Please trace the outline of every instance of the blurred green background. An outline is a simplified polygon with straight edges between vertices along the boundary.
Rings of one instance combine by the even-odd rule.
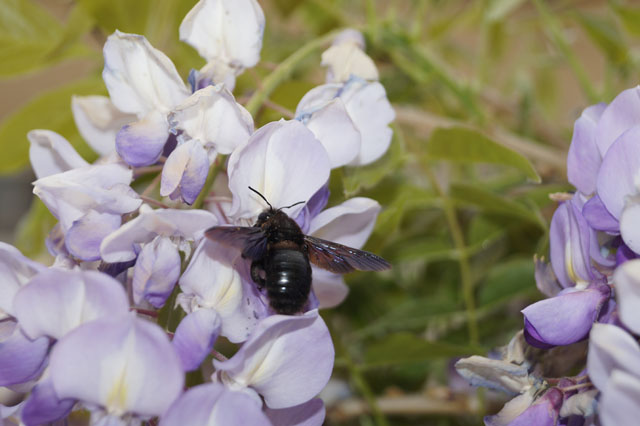
[[[548,224],[555,207],[547,194],[572,189],[566,184],[565,161],[574,121],[588,104],[610,101],[619,91],[637,84],[640,58],[640,5],[632,1],[490,0],[260,0],[267,22],[260,65],[240,77],[234,94],[243,103],[285,58],[302,48],[313,47],[291,69],[290,75],[275,89],[255,119],[260,125],[288,114],[306,91],[324,82],[324,70],[318,64],[326,44],[318,42],[327,32],[349,26],[364,32],[368,53],[379,67],[381,80],[397,112],[394,140],[386,156],[369,167],[336,169],[331,178],[332,204],[357,195],[378,199],[384,207],[367,248],[388,258],[395,267],[386,274],[358,273],[346,277],[352,291],[343,306],[322,313],[331,328],[337,354],[334,377],[326,393],[329,425],[469,425],[481,423],[482,415],[496,412],[505,400],[501,395],[474,391],[452,372],[453,358],[484,353],[506,343],[523,322],[519,310],[541,296],[535,288],[532,257],[548,252]],[[100,46],[115,29],[142,34],[172,59],[183,76],[205,64],[193,49],[178,41],[178,25],[196,0],[0,0],[0,235],[32,258],[44,255],[43,239],[55,222],[39,202],[32,203],[26,132],[34,127],[55,130],[68,139],[88,161],[97,158],[76,132],[70,109],[70,95],[107,94],[100,76],[103,63]]]

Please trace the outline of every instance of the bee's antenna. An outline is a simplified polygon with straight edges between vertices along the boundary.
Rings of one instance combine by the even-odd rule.
[[[266,198],[259,192],[250,186],[248,186],[249,189],[260,196],[267,204],[271,209],[273,209],[272,205],[268,202]]]
[[[290,208],[300,204],[305,203],[305,201],[301,201],[297,202],[291,205],[284,207],[280,208],[283,209]]]

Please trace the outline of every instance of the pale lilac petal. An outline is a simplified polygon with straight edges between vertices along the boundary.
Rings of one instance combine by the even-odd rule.
[[[181,360],[183,371],[191,371],[197,369],[211,351],[220,330],[221,322],[220,318],[216,311],[211,309],[200,309],[189,314],[181,321],[176,330],[172,342]]]
[[[640,170],[640,146],[637,142],[640,137],[640,124],[624,132],[610,147],[604,157],[597,180],[597,192],[606,208],[615,218],[619,219],[625,204],[626,196],[635,194],[638,190],[637,186]]]
[[[37,178],[40,178],[59,173],[75,168],[86,166],[90,164],[82,158],[65,138],[55,132],[47,130],[32,130],[26,135],[30,142],[29,156],[32,167]]]
[[[595,386],[602,391],[605,390],[608,381],[613,371],[617,369],[625,371],[634,371],[632,366],[640,365],[640,347],[633,337],[620,327],[608,324],[594,324],[590,334],[589,348],[587,360],[587,369],[590,379]]]
[[[267,207],[261,198],[247,188],[251,186],[262,194],[276,208],[290,205],[300,201],[307,201],[328,181],[330,169],[329,158],[323,146],[305,126],[297,121],[281,121],[267,124],[253,134],[246,145],[234,151],[229,160],[228,170],[229,176],[229,187],[233,195],[232,214],[237,218],[253,219]],[[291,217],[295,217],[304,206],[298,205],[286,211]]]
[[[140,118],[155,110],[166,113],[185,99],[190,93],[184,84],[171,60],[162,52],[152,47],[145,37],[134,34],[128,34],[117,31],[108,38],[103,50],[105,61],[105,66],[102,75],[114,106],[119,110],[125,113],[135,114]]]
[[[248,339],[231,359],[221,362],[214,360],[214,364],[221,380],[231,386],[250,387],[262,395],[267,406],[278,409],[296,406],[309,400],[319,393],[329,380],[334,362],[334,350],[327,327],[315,310],[300,316],[274,315],[263,320]]]
[[[326,207],[329,198],[330,192],[328,188],[328,184],[326,184],[317,191],[305,205],[299,214],[295,218],[296,223],[299,225],[303,233],[308,234],[311,225],[311,221]]]
[[[583,206],[582,213],[589,225],[594,229],[612,233],[618,233],[620,226],[618,220],[607,210],[599,196],[595,195],[587,201],[587,203]]]
[[[248,140],[254,129],[253,119],[246,109],[236,102],[230,91],[221,84],[214,86],[209,86],[197,91],[176,108],[168,117],[173,131],[182,131],[181,137],[185,139],[196,139],[205,147],[214,149],[217,153],[228,155]]]
[[[157,210],[145,209],[139,216],[128,222],[104,239],[101,245],[101,256],[107,262],[113,263],[129,261],[135,258],[139,250],[138,245],[152,241],[158,235],[169,237],[180,237],[188,239],[199,239],[205,230],[217,224],[217,219],[212,213],[202,210],[159,209]]]
[[[180,279],[180,286],[184,295],[181,299],[184,311],[191,312],[198,308],[214,309],[221,318],[221,335],[236,343],[245,341],[261,319],[267,316],[267,308],[264,302],[260,298],[255,285],[242,277],[239,269],[246,260],[242,259],[241,255],[211,241],[204,239],[195,251],[187,268]]]
[[[172,291],[180,275],[181,261],[178,247],[166,237],[157,236],[152,242],[145,245],[139,255],[134,268],[132,284],[133,290],[134,301],[137,305],[144,299],[148,301],[156,308],[162,307]]]
[[[309,401],[303,404],[289,408],[277,409],[266,408],[265,412],[273,425],[284,426],[321,426],[324,421],[326,413],[324,404],[321,399],[317,398]]]
[[[185,17],[180,26],[180,40],[184,41],[194,47],[202,57],[209,61],[216,60],[244,68],[255,66],[259,60],[265,21],[264,14],[257,0],[200,0],[189,12]]]
[[[243,426],[247,425],[256,426],[273,426],[261,410],[260,405],[249,396],[241,392],[234,392],[217,383],[208,384],[200,385],[190,389],[182,395],[174,403],[160,420],[160,426],[172,426],[176,425],[185,426]]]
[[[123,214],[136,210],[142,203],[137,194],[129,187],[132,177],[132,171],[120,164],[106,164],[102,165],[93,165],[42,178],[34,182],[34,193],[41,199],[51,212],[60,222],[65,232],[79,219],[91,210],[103,213]]]
[[[539,347],[544,347],[570,344],[583,339],[587,336],[603,305],[609,299],[610,289],[607,285],[582,290],[566,289],[555,297],[537,302],[522,310],[525,320],[525,335],[529,344]]]
[[[71,411],[76,402],[74,399],[66,399],[60,400],[54,390],[51,380],[48,376],[46,379],[40,381],[32,390],[29,397],[25,402],[22,408],[21,417],[26,426],[34,426],[46,424],[63,418]]]
[[[577,119],[574,125],[573,137],[569,150],[567,160],[567,168],[568,180],[581,192],[586,195],[594,193],[596,189],[596,181],[597,175],[602,159],[601,155],[596,142],[596,127],[599,120],[607,105],[602,103],[587,107],[582,113],[581,117]]]
[[[16,322],[12,321],[4,321],[0,323],[0,386],[5,386],[22,383],[26,382],[35,378],[41,373],[45,366],[49,344],[49,338],[43,337],[33,340],[29,339],[22,331]]]
[[[596,398],[600,392],[596,389],[592,389],[587,391],[583,391],[566,398],[562,405],[560,412],[561,417],[575,416],[586,417],[592,416],[595,412],[598,406],[598,402]],[[568,426],[572,426],[570,423]]]
[[[169,126],[165,115],[157,111],[153,111],[140,120],[126,125],[120,129],[116,136],[115,147],[117,152],[127,164],[136,167],[151,165],[157,161],[163,153],[163,150],[169,136]]]
[[[115,141],[117,132],[125,125],[137,121],[137,115],[125,113],[116,108],[111,101],[109,97],[103,96],[72,96],[71,106],[74,119],[77,128],[84,139],[94,151],[103,156],[109,155],[115,151]]]
[[[132,412],[144,416],[155,416],[162,415],[181,392],[184,380],[180,361],[164,331],[156,325],[128,314],[102,318],[85,324],[69,333],[55,345],[50,357],[50,374],[56,394],[61,398],[75,398],[90,404],[104,407],[108,413],[121,414]]]
[[[313,268],[312,281],[313,291],[318,301],[320,309],[332,308],[342,303],[349,293],[349,288],[345,285],[344,280],[341,275],[332,273],[323,269]]]
[[[484,416],[484,422],[485,426],[504,426],[511,425],[511,422],[528,409],[534,401],[534,397],[533,392],[529,391],[515,397],[505,404],[503,408],[497,414],[490,416]],[[535,388],[531,389],[535,391]]]
[[[15,295],[23,285],[25,285],[33,276],[42,271],[46,270],[46,267],[22,255],[19,250],[12,246],[0,241],[0,281],[3,283],[0,286],[0,320],[4,319],[10,315],[14,316],[13,306],[13,302]]]
[[[571,200],[562,203],[555,212],[550,225],[550,260],[555,274],[563,287],[571,287],[577,284],[583,285],[603,276],[592,264],[591,254],[599,250],[595,231],[588,224],[581,213],[582,203],[581,197],[577,193]]]
[[[640,406],[638,402],[640,399],[640,379],[623,371],[613,371],[605,389],[602,393],[600,404],[599,416],[603,426],[633,425],[637,424],[640,417]]]
[[[555,297],[563,288],[558,281],[550,264],[541,259],[534,257],[535,269],[535,275],[536,285],[539,291],[547,297]]]
[[[105,274],[94,271],[68,270],[51,268],[35,277],[15,295],[14,308],[18,320],[26,335],[33,339],[43,336],[47,336],[58,339],[80,325],[98,318],[127,313],[129,306],[125,291],[119,282]]]
[[[527,365],[520,365],[502,360],[491,359],[476,355],[456,361],[455,367],[458,373],[463,377],[473,386],[479,386],[503,392],[509,395],[516,395],[531,387],[535,379],[530,377]]]
[[[601,155],[604,157],[610,147],[620,135],[630,128],[640,123],[640,86],[622,91],[607,107],[600,117],[596,129],[596,139]]]
[[[521,414],[509,423],[510,426],[528,426],[532,425],[543,426],[556,426],[563,399],[563,394],[558,388],[551,388],[535,403],[528,408]]]
[[[332,83],[337,82],[342,83],[347,81],[353,76],[368,80],[379,80],[378,71],[373,61],[361,48],[356,42],[346,42],[335,44],[322,53],[321,65],[328,67],[326,83]]]
[[[121,214],[101,213],[92,210],[74,222],[65,235],[65,245],[70,254],[84,261],[94,261],[100,259],[100,245],[103,239],[120,227],[122,221]]]
[[[627,197],[627,204],[622,211],[620,218],[620,233],[625,245],[636,253],[640,253],[640,227],[638,227],[638,220],[640,220],[640,195]]]
[[[193,204],[200,193],[205,183],[208,174],[210,162],[207,152],[199,141],[195,140],[191,140],[178,146],[169,156],[163,168],[160,192],[161,196],[170,196],[172,200],[181,197],[188,204]]]
[[[340,167],[353,161],[361,149],[361,139],[360,132],[356,127],[349,115],[342,100],[338,98],[331,101],[319,110],[308,112],[304,112],[296,118],[304,123],[308,129],[312,131],[316,137],[324,146],[329,156],[332,168]]]
[[[196,72],[192,76],[190,73],[190,82],[195,91],[206,87],[210,85],[215,85],[222,84],[228,91],[233,91],[236,81],[236,75],[241,73],[244,69],[230,64],[223,59],[214,59],[210,61],[198,71],[192,70]]]
[[[357,197],[348,200],[337,206],[324,210],[311,221],[309,232],[313,236],[346,245],[350,247],[361,248],[365,243],[372,231],[381,208],[379,204],[374,200],[362,197]]]
[[[637,334],[640,334],[640,317],[637,312],[640,312],[640,259],[637,259],[629,261],[618,267],[614,273],[613,280],[615,284],[616,292],[616,296],[619,306],[619,313],[622,323]]]

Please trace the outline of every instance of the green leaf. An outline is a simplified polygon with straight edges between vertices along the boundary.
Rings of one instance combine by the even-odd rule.
[[[525,220],[537,225],[544,229],[546,228],[546,224],[537,211],[529,206],[486,190],[478,186],[459,183],[451,185],[450,192],[450,198],[459,203],[475,206],[486,212]]]
[[[486,10],[485,14],[485,18],[490,22],[502,21],[505,17],[515,10],[524,3],[524,0],[491,0]]]
[[[610,61],[616,64],[622,64],[628,62],[629,58],[629,50],[617,29],[614,22],[607,19],[581,13],[576,15],[578,21],[592,41],[597,45]]]
[[[91,22],[86,15],[79,16],[75,7],[64,29],[61,24],[35,2],[24,0],[4,0],[0,9],[0,77],[11,76],[36,70],[48,66],[67,57],[93,54],[92,50],[80,43],[80,36],[89,29]]]
[[[367,349],[365,357],[365,367],[369,368],[421,362],[437,359],[461,356],[467,356],[485,352],[480,348],[476,347],[456,345],[440,342],[432,342],[425,340],[410,333],[398,333],[387,336],[384,340],[378,341],[370,345]]]
[[[640,36],[640,8],[622,5],[613,2],[612,7],[614,11],[620,20],[627,31],[631,34],[635,36]]]
[[[517,296],[523,294],[530,294],[535,295],[537,291],[534,274],[534,263],[532,258],[518,258],[496,266],[489,273],[484,284],[481,287],[478,296],[478,304],[480,307],[513,300]]]
[[[463,163],[485,163],[496,164],[514,167],[522,172],[533,181],[539,183],[541,179],[527,158],[516,152],[496,142],[484,135],[476,131],[461,127],[452,127],[450,128],[439,128],[434,131],[426,146],[426,157],[431,160],[444,160]]]
[[[35,258],[46,252],[45,239],[53,227],[57,223],[57,219],[53,216],[42,202],[38,198],[34,197],[28,212],[20,221],[17,226],[15,237],[15,246],[27,257]]]
[[[90,78],[46,93],[34,99],[5,119],[0,125],[0,148],[3,154],[0,158],[0,174],[12,173],[28,165],[29,161],[28,157],[29,145],[26,135],[31,129],[45,129],[52,130],[67,138],[80,154],[88,160],[96,159],[96,155],[81,138],[77,131],[71,112],[71,95],[78,95],[101,94],[106,91],[101,80],[96,78]]]

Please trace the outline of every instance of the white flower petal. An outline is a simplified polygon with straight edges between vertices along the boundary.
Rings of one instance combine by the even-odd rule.
[[[30,142],[29,157],[36,177],[40,178],[70,170],[76,168],[87,166],[90,164],[82,158],[65,138],[55,132],[47,130],[32,130],[26,135]]]

